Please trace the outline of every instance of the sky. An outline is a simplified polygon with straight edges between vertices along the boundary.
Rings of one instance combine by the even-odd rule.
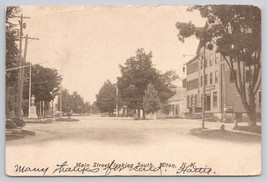
[[[181,77],[183,77],[182,67],[184,63],[194,56],[198,45],[198,40],[194,37],[186,39],[185,43],[180,42],[177,37],[178,31],[175,26],[177,21],[183,22],[187,22],[191,21],[198,26],[204,26],[205,20],[201,18],[198,12],[187,12],[187,6],[88,6],[22,6],[22,12],[24,16],[30,16],[32,19],[25,19],[27,26],[24,31],[24,35],[28,34],[31,37],[37,37],[40,39],[31,41],[28,46],[27,57],[27,61],[36,64],[41,62],[43,66],[57,69],[59,73],[63,78],[62,86],[71,92],[76,91],[87,101],[92,102],[96,100],[95,96],[108,78],[112,83],[116,83],[117,78],[120,74],[119,64],[124,64],[127,58],[134,56],[137,48],[144,48],[146,52],[152,51],[153,56],[152,61],[156,68],[162,71],[173,70]],[[176,80],[175,84],[178,86],[182,83]]]

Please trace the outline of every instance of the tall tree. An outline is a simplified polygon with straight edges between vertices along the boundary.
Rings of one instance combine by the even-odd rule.
[[[165,73],[162,73],[153,66],[152,61],[152,52],[147,53],[142,49],[137,49],[135,57],[131,57],[127,59],[124,65],[119,65],[121,72],[121,77],[119,77],[117,82],[119,90],[119,95],[124,105],[128,106],[129,109],[138,109],[139,112],[138,115],[140,118],[140,110],[144,110],[143,103],[143,96],[145,95],[145,91],[149,83],[152,83],[155,87],[159,94],[159,97],[163,103],[175,93],[171,90],[174,88],[172,81],[178,78],[174,71],[169,71]],[[143,119],[145,116],[144,112],[143,112]]]
[[[178,37],[180,41],[184,42],[184,39],[194,35],[198,38],[200,38],[201,46],[207,46],[208,49],[212,49],[215,44],[217,49],[216,51],[220,53],[229,67],[233,76],[235,82],[235,86],[240,96],[243,105],[249,117],[249,125],[256,125],[256,104],[255,100],[257,92],[261,84],[261,62],[260,58],[261,52],[261,12],[258,7],[247,5],[208,5],[202,6],[199,5],[188,8],[189,11],[198,10],[203,18],[207,19],[206,27],[197,27],[191,23],[177,22],[176,26],[179,31]],[[249,70],[249,74],[246,75],[245,70]],[[245,75],[248,78],[246,83]],[[234,73],[237,69],[237,75]]]
[[[144,49],[139,49],[136,51],[136,55],[135,57],[131,57],[127,59],[124,65],[119,65],[121,72],[122,76],[118,78],[118,87],[120,91],[120,96],[124,103],[126,105],[131,109],[138,109],[138,115],[140,118],[140,109],[144,110],[143,109],[143,97],[145,93],[146,88],[149,83],[156,79],[157,73],[156,69],[153,67],[152,62],[152,51],[147,54],[145,53]]]
[[[20,10],[19,7],[13,6],[8,6],[6,9],[5,30],[6,28],[6,69],[8,69],[13,68],[18,66],[18,47],[16,43],[17,39],[17,35],[16,26],[13,22],[12,24],[12,19],[17,15]],[[18,70],[13,70],[11,71],[7,71],[6,74],[6,115],[8,116],[10,111],[15,110],[15,98],[17,91],[16,92]]]
[[[151,83],[149,84],[148,84],[147,88],[143,97],[143,103],[144,109],[146,113],[150,113],[155,114],[159,109],[160,111],[161,106],[161,102],[157,91]]]
[[[101,88],[96,96],[97,100],[96,99],[96,104],[100,112],[104,113],[106,112],[112,115],[116,107],[116,88],[114,84],[112,84],[108,79]]]

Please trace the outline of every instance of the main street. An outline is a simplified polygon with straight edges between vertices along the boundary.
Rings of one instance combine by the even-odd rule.
[[[217,132],[209,133],[203,136],[198,136],[190,134],[190,130],[201,127],[201,120],[174,119],[162,120],[135,120],[128,118],[118,118],[90,116],[83,117],[78,117],[79,122],[55,122],[47,124],[33,124],[27,123],[23,129],[37,132],[36,135],[20,139],[7,141],[6,146],[6,158],[7,174],[15,174],[15,165],[20,165],[34,167],[48,167],[52,170],[46,173],[46,175],[51,175],[56,165],[67,161],[70,166],[74,166],[78,163],[94,164],[96,162],[102,164],[108,163],[114,160],[118,163],[135,163],[142,162],[157,165],[163,162],[176,165],[176,169],[168,168],[163,171],[163,175],[176,175],[177,168],[181,166],[183,162],[190,163],[195,161],[197,166],[202,167],[208,166],[212,168],[212,174],[225,174],[229,175],[248,174],[257,174],[260,172],[261,158],[261,141],[260,136],[234,132],[229,130],[233,125],[226,125],[226,131],[219,131],[220,123],[206,123],[207,128],[212,129],[218,129]],[[147,172],[135,173],[131,172],[135,175],[141,174],[146,175],[160,175],[159,173]],[[41,174],[28,172],[18,175],[43,175]],[[119,173],[110,173],[120,175],[129,174],[125,169]],[[70,175],[82,175],[78,173],[67,174]],[[86,175],[101,175],[101,173],[96,174],[83,174]]]

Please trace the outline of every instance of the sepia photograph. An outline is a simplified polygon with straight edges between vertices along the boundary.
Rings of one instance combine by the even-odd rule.
[[[261,8],[255,5],[165,5],[91,5],[29,5],[7,6],[5,10],[5,132],[5,170],[7,176],[254,176],[261,175],[262,165],[261,109],[262,105],[261,26]]]

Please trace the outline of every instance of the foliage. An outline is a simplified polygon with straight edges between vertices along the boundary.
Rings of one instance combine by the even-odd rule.
[[[160,111],[161,105],[160,98],[159,98],[157,90],[156,91],[154,87],[151,83],[149,84],[148,85],[143,98],[143,106],[146,113],[154,113],[158,111],[159,109]]]
[[[92,103],[94,104],[91,105],[91,113],[94,114],[99,114],[99,110],[97,106],[96,101]]]
[[[5,26],[6,32],[6,69],[11,68],[17,67],[18,65],[18,56],[19,52],[18,47],[16,43],[17,39],[17,33],[16,28],[17,28],[15,24],[10,21],[17,15],[20,10],[18,7],[14,6],[8,6],[6,9],[6,18],[5,22],[6,28]],[[19,70],[11,70],[13,71],[8,71],[6,74],[6,85],[8,86],[12,86],[16,85],[17,79],[17,71]]]
[[[17,127],[24,127],[25,126],[25,122],[21,119],[17,118],[12,118],[11,120],[15,123]]]
[[[85,107],[88,107],[87,105],[89,104],[89,108],[90,106],[90,104],[88,103],[86,103],[85,104],[83,99],[76,91],[72,93],[71,95],[67,89],[63,89],[61,92],[62,102],[62,110],[63,112],[69,114],[70,116],[72,112],[75,113],[81,113],[88,112],[85,109]],[[60,105],[59,103],[58,105]]]
[[[142,49],[137,49],[135,57],[131,57],[127,59],[124,65],[119,65],[121,73],[121,77],[119,77],[117,82],[119,90],[119,94],[122,101],[124,105],[131,109],[143,109],[143,98],[145,94],[145,90],[146,90],[149,83],[152,83],[159,94],[158,95],[162,103],[169,98],[174,94],[173,90],[174,86],[171,82],[178,78],[174,71],[169,71],[165,73],[161,73],[153,66],[152,61],[152,52],[147,53]]]
[[[212,49],[214,44],[216,46],[216,51],[221,54],[228,65],[232,74],[237,69],[237,76],[234,74],[235,85],[240,96],[243,105],[250,119],[250,124],[255,125],[256,108],[255,97],[260,86],[261,80],[260,72],[261,68],[260,56],[261,52],[261,13],[259,8],[251,5],[204,5],[206,6],[196,5],[198,6],[193,6],[188,9],[189,11],[198,10],[203,18],[207,19],[206,27],[197,27],[190,22],[189,23],[177,22],[176,26],[179,31],[178,37],[180,41],[184,42],[184,39],[193,35],[200,39],[200,46],[207,46],[208,49]],[[249,81],[246,83],[244,70],[249,70],[250,74],[247,75]],[[237,68],[234,67],[236,63]],[[245,65],[243,68],[242,64]]]
[[[107,113],[111,114],[113,113],[115,108],[116,108],[116,89],[115,85],[113,85],[108,79],[101,88],[96,96],[97,100],[96,99],[96,104],[99,110],[103,113],[107,112]]]
[[[10,119],[6,119],[6,129],[12,129],[17,128],[17,125]]]
[[[31,83],[32,87],[31,92],[35,97],[35,102],[44,101],[49,102],[55,98],[55,97],[59,92],[59,87],[61,80],[61,78],[58,73],[56,69],[48,68],[42,66],[38,64],[32,66]],[[25,84],[24,91],[24,98],[28,98],[29,88],[29,81],[26,86]],[[26,77],[30,78],[29,77],[29,69],[27,69]]]

